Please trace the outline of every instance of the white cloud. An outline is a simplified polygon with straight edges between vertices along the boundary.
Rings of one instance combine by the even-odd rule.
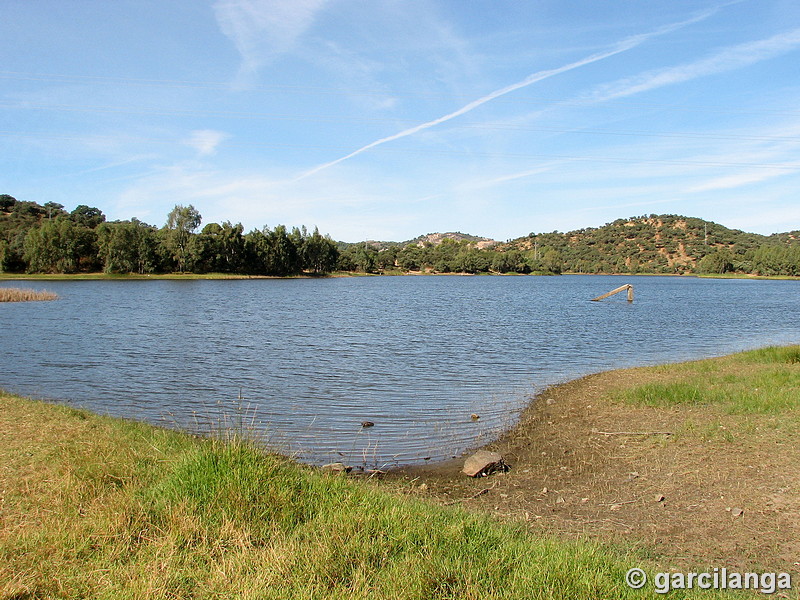
[[[697,185],[693,186],[686,190],[689,193],[697,193],[706,192],[724,189],[733,189],[748,185],[765,181],[773,178],[791,174],[795,171],[783,168],[777,169],[761,168],[738,172],[732,175],[714,178]],[[800,164],[794,168],[800,170]]]
[[[200,157],[214,155],[220,143],[229,137],[226,133],[214,130],[194,130],[185,142],[185,144],[195,149]]]
[[[327,0],[218,0],[214,7],[217,22],[223,33],[231,39],[243,59],[235,83],[240,87],[246,87],[251,84],[259,69],[277,56],[292,49],[298,38],[304,34],[313,23],[317,14],[323,7]]]
[[[601,87],[594,92],[592,99],[596,101],[606,101],[652,90],[657,88],[736,69],[747,66],[790,52],[800,46],[800,29],[795,29],[769,38],[726,48],[713,55],[697,61],[663,69],[650,71],[631,78],[626,78]]]
[[[605,59],[630,50],[644,43],[653,38],[673,31],[706,18],[712,14],[711,10],[684,21],[667,25],[652,31],[632,36],[622,40],[607,50],[592,54],[576,61],[551,69],[543,70],[532,74],[517,82],[496,90],[465,105],[459,109],[433,120],[412,127],[395,134],[378,139],[346,155],[315,167],[299,175],[295,180],[301,180],[383,144],[403,138],[433,127],[463,115],[497,98],[546,79]]]

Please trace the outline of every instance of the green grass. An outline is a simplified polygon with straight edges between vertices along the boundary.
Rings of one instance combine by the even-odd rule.
[[[756,414],[779,415],[796,411],[800,406],[800,346],[772,347],[737,354],[722,358],[649,368],[654,372],[670,376],[664,381],[658,381],[635,386],[621,391],[619,397],[628,403],[641,406],[672,407],[691,405],[719,405],[732,414]]]
[[[368,598],[372,599],[517,598],[642,598],[623,583],[626,570],[642,561],[640,554],[625,554],[587,543],[549,539],[533,535],[521,526],[503,525],[491,518],[390,494],[372,483],[329,474],[263,452],[244,443],[206,439],[0,394],[0,597],[6,600],[26,598]],[[705,591],[702,598],[718,597]]]

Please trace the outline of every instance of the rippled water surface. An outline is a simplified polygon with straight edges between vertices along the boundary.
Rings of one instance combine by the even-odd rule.
[[[490,440],[512,424],[532,394],[553,383],[607,369],[713,356],[769,344],[800,343],[800,282],[616,276],[509,277],[432,276],[272,280],[158,281],[58,281],[23,285],[58,292],[60,301],[40,303],[4,303],[0,308],[1,387],[20,394],[66,402],[99,412],[199,431],[241,427],[278,450],[318,463],[337,460],[374,467],[446,458]],[[635,285],[635,302],[628,304],[622,294],[597,303],[588,300],[626,282]],[[376,423],[374,427],[361,428],[362,420]],[[20,287],[22,282],[5,282],[0,285]]]

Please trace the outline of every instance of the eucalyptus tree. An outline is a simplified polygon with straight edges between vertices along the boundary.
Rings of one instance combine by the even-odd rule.
[[[221,225],[214,223],[207,224],[196,238],[194,257],[198,271],[209,272],[239,273],[244,271],[246,259],[245,240],[243,235],[243,227],[240,223],[235,225],[227,221]]]
[[[129,221],[102,223],[97,227],[98,247],[98,256],[103,266],[103,270],[108,273],[151,273],[158,270],[159,262],[157,253],[158,243],[156,228],[134,218]]]
[[[302,258],[302,265],[303,269],[311,271],[315,274],[329,273],[336,268],[339,256],[339,253],[335,243],[329,236],[322,236],[316,226],[312,234],[303,236],[302,245],[300,253]]]
[[[253,230],[245,236],[247,256],[247,271],[253,274],[276,276],[294,275],[302,271],[299,253],[295,243],[283,225],[279,225],[273,230],[266,226],[259,230]]]
[[[189,247],[194,233],[203,219],[200,214],[191,204],[187,206],[176,205],[168,215],[167,222],[165,228],[164,242],[166,247],[181,273],[185,272],[189,256]]]
[[[96,235],[94,231],[75,223],[67,218],[62,217],[51,220],[45,220],[39,225],[28,230],[24,240],[24,258],[29,272],[61,273],[72,273],[83,269],[90,269],[95,266],[97,253],[96,244]]]

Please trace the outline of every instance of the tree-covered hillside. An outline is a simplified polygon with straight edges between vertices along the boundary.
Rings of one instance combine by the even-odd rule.
[[[795,232],[765,236],[728,228],[722,225],[701,219],[676,215],[650,215],[617,220],[598,228],[589,228],[563,233],[557,232],[531,235],[510,242],[505,248],[528,252],[543,248],[552,249],[560,255],[563,271],[582,273],[719,273],[736,272],[769,275],[800,275],[800,236]]]

